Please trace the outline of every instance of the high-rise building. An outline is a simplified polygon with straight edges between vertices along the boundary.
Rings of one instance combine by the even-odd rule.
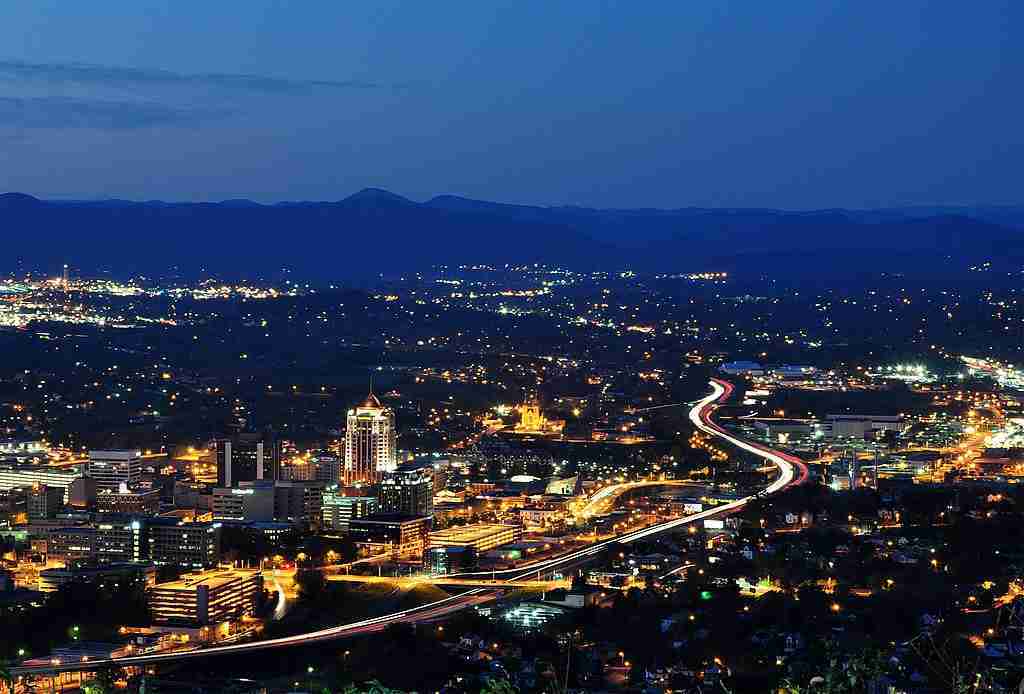
[[[432,517],[434,489],[432,467],[428,464],[416,466],[403,466],[384,474],[379,490],[380,512],[385,513]]]
[[[363,403],[357,407],[348,411],[345,438],[345,453],[343,481],[346,486],[361,484],[375,484],[379,482],[384,473],[392,471],[397,467],[397,436],[394,413],[390,408],[384,407],[376,396],[371,391]]]
[[[214,442],[216,451],[217,471],[217,486],[229,488],[235,486],[244,481],[268,480],[273,481],[278,479],[281,454],[280,444],[271,432],[264,433],[241,433],[229,438],[218,439]]]
[[[98,490],[107,489],[118,490],[123,483],[130,488],[136,484],[141,476],[142,468],[141,452],[137,450],[95,450],[90,452],[86,466],[86,475],[95,480]]]
[[[27,497],[27,516],[30,521],[51,519],[55,517],[58,510],[62,508],[64,504],[65,489],[38,483],[29,489]]]
[[[377,498],[365,496],[346,496],[337,486],[324,490],[322,504],[322,526],[325,530],[342,533],[348,532],[350,522],[354,519],[371,515],[377,513],[379,509]]]

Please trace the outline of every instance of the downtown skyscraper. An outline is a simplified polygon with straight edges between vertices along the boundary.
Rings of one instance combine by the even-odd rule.
[[[381,404],[378,398],[371,391],[364,402],[357,407],[348,411],[344,451],[343,484],[347,486],[378,484],[385,473],[393,471],[397,466],[397,437],[394,412]]]

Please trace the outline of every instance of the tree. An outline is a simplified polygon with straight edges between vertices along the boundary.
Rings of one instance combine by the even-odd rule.
[[[485,683],[481,689],[481,694],[518,694],[518,690],[509,680],[502,678],[491,678]]]
[[[92,683],[98,688],[93,690],[97,694],[106,694],[115,691],[117,685],[117,681],[123,677],[124,673],[122,669],[118,667],[106,667],[98,670]]]
[[[320,599],[326,591],[327,587],[326,579],[321,571],[313,569],[303,569],[298,571],[295,577],[295,581],[298,586],[299,599],[306,602],[314,602]]]
[[[341,694],[405,694],[399,690],[388,688],[376,680],[374,680],[361,687],[354,684],[347,685]]]

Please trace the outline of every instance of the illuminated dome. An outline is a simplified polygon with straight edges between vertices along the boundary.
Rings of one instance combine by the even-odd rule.
[[[528,475],[516,475],[511,477],[509,481],[513,483],[529,483],[534,482],[539,480],[540,478],[534,476]]]

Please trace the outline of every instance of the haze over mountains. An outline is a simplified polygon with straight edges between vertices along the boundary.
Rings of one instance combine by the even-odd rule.
[[[799,279],[865,276],[888,272],[939,278],[990,261],[996,273],[1019,272],[1024,264],[1024,207],[915,207],[874,210],[821,210],[797,212],[768,209],[598,209],[510,205],[445,195],[420,203],[380,189],[366,189],[337,202],[286,202],[268,205],[242,200],[202,203],[135,202],[120,200],[86,201],[46,201],[18,193],[0,194],[0,227],[6,232],[3,271],[57,271],[65,261],[85,274],[103,270],[118,276],[179,274],[186,277],[213,275],[231,278],[276,277],[286,267],[297,280],[361,283],[435,265],[544,263],[579,269],[691,272],[723,270],[742,275],[784,275]]]

